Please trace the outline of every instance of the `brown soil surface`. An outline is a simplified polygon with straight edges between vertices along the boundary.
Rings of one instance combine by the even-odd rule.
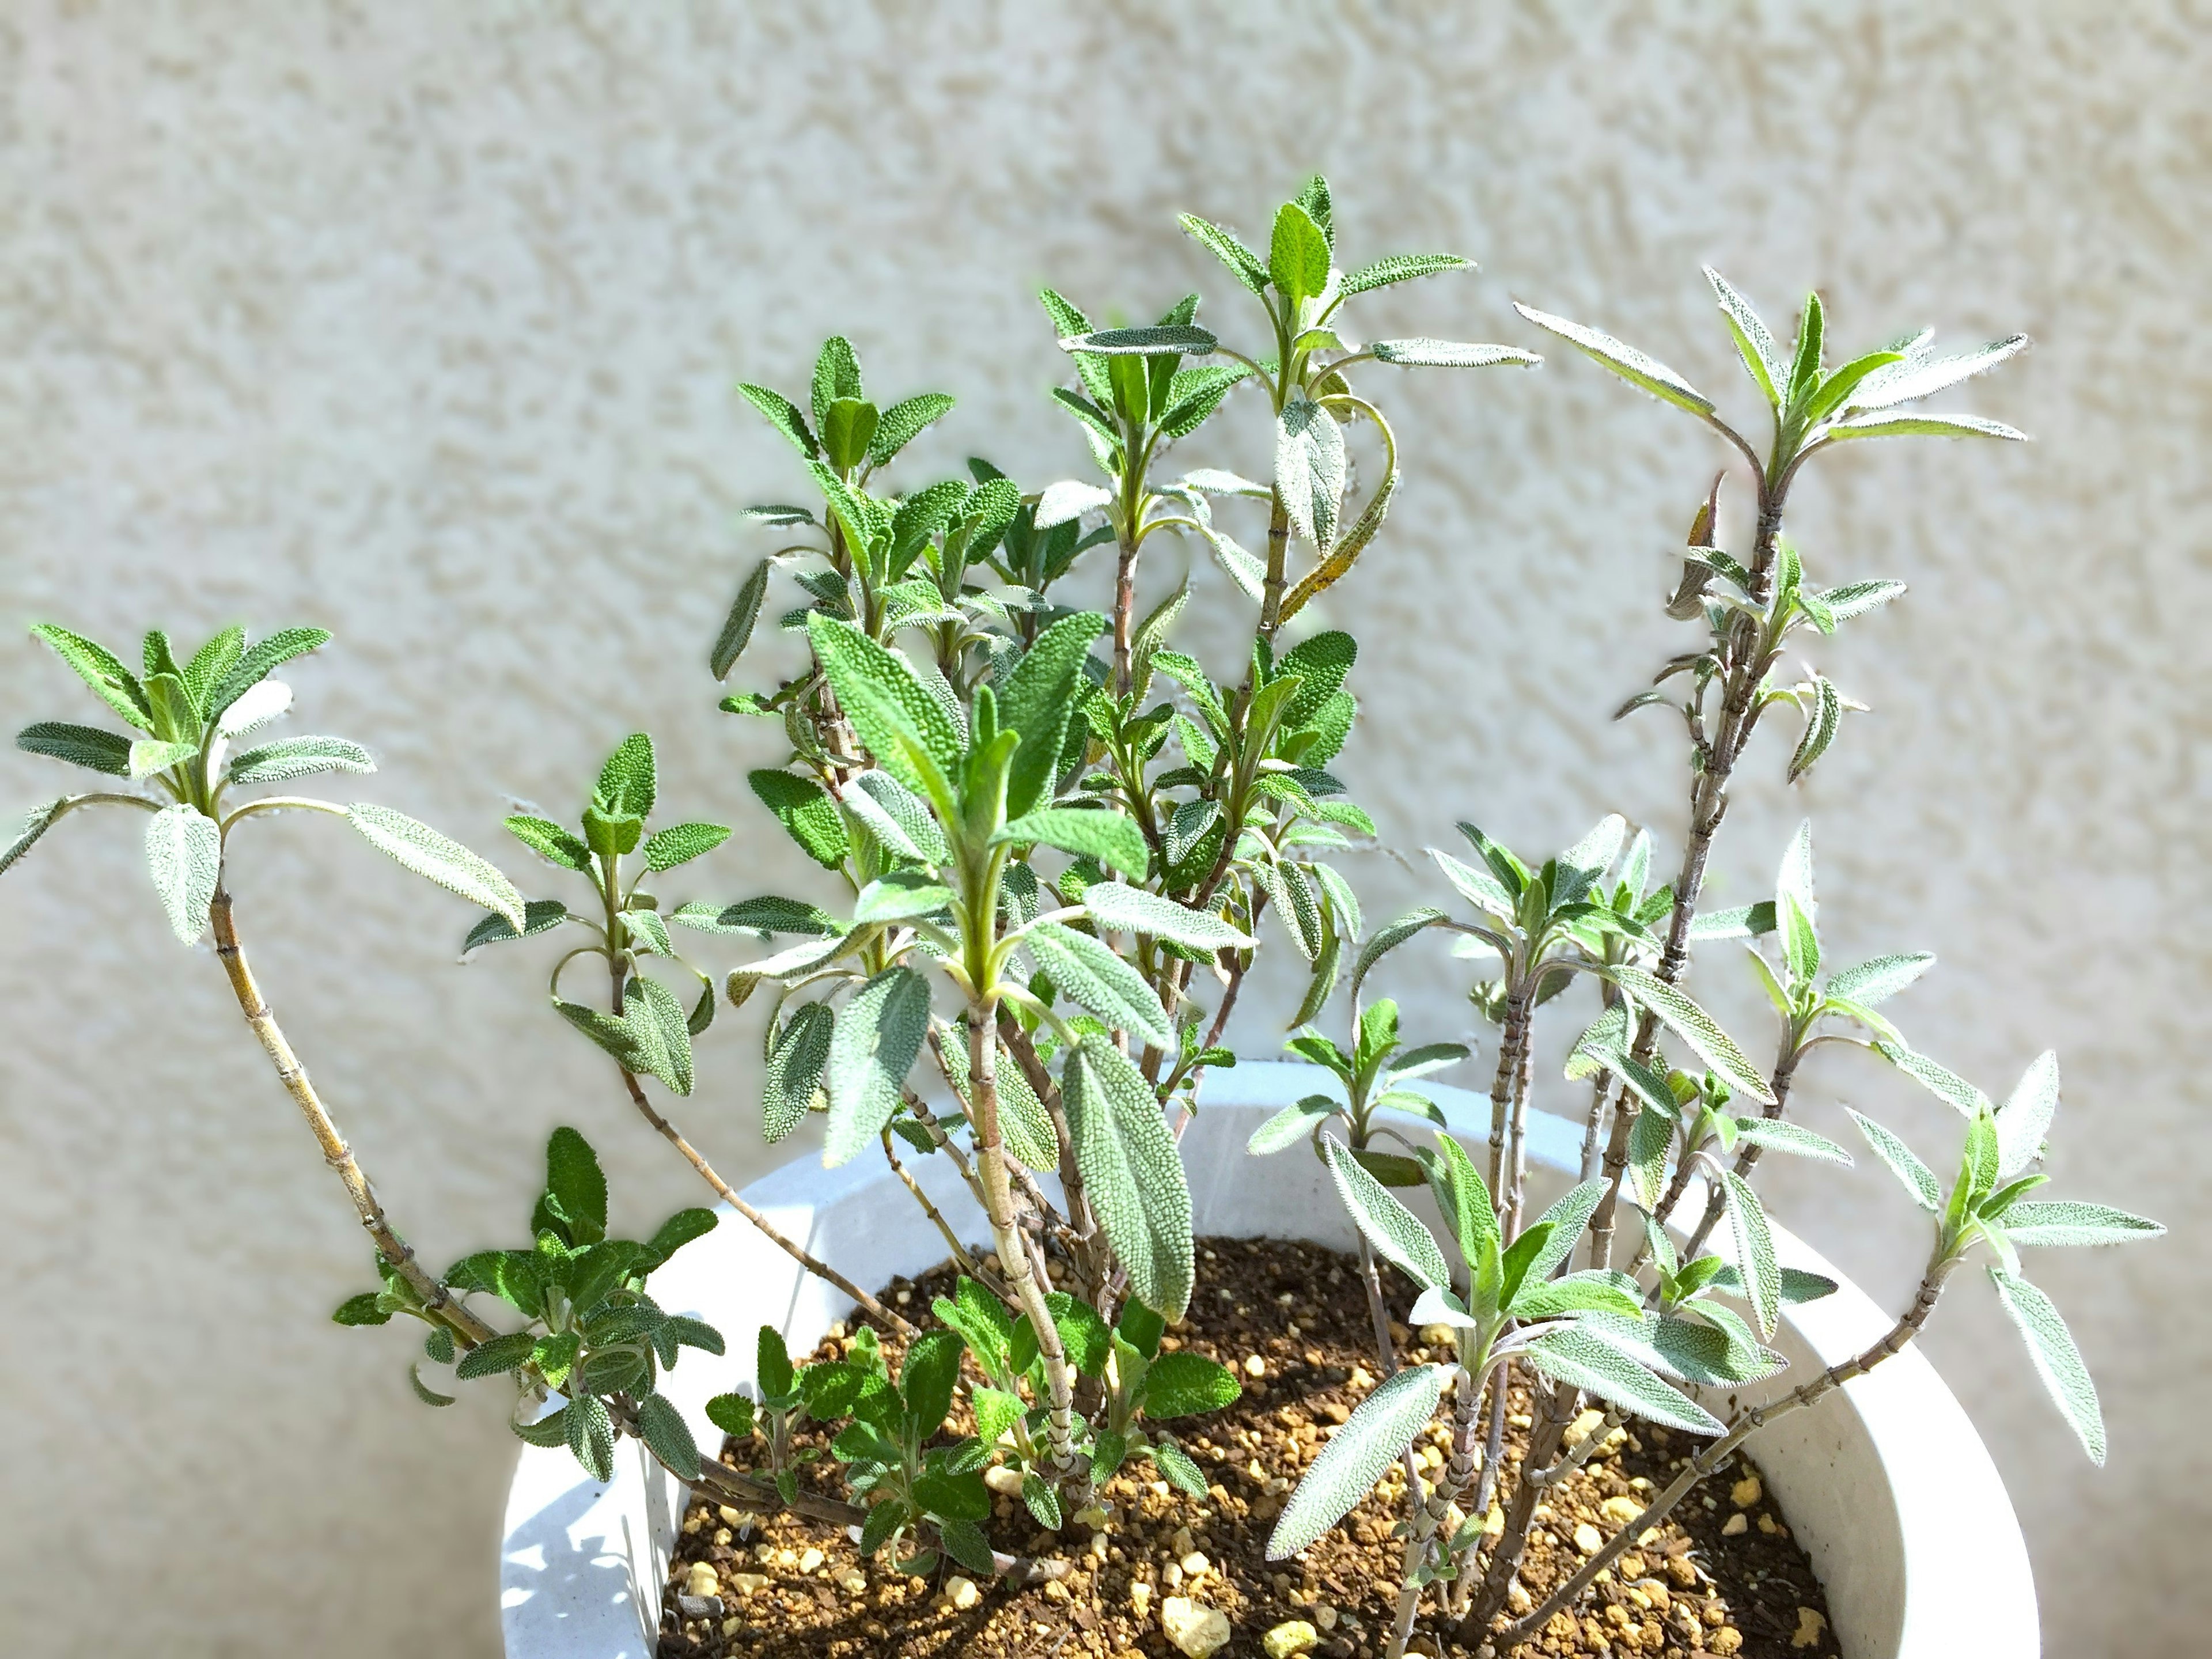
[[[1218,1659],[1260,1656],[1265,1634],[1290,1620],[1310,1623],[1326,1659],[1377,1659],[1387,1642],[1403,1546],[1389,1536],[1400,1505],[1375,1494],[1297,1561],[1267,1562],[1265,1541],[1290,1485],[1373,1382],[1372,1335],[1354,1260],[1304,1243],[1202,1238],[1200,1297],[1170,1340],[1237,1368],[1245,1395],[1222,1413],[1173,1425],[1212,1486],[1207,1504],[1122,1473],[1104,1491],[1115,1522],[1101,1540],[1080,1526],[1047,1534],[1014,1502],[1000,1498],[990,1533],[999,1549],[1072,1563],[1063,1581],[1016,1589],[983,1583],[971,1598],[949,1563],[930,1581],[903,1577],[861,1558],[842,1532],[786,1516],[736,1520],[696,1504],[686,1512],[662,1620],[661,1659],[1016,1659],[1137,1653],[1176,1656],[1160,1623],[1165,1597],[1186,1595],[1227,1614],[1234,1633]],[[1752,1495],[1750,1465],[1740,1457],[1677,1510],[1653,1543],[1622,1557],[1619,1572],[1518,1651],[1530,1655],[1741,1656],[1741,1659],[1832,1659],[1838,1652],[1822,1590],[1770,1497]],[[1540,1508],[1521,1578],[1538,1598],[1578,1561],[1577,1526],[1614,1533],[1606,1499],[1644,1498],[1696,1446],[1690,1437],[1640,1424]],[[696,1562],[714,1567],[725,1605],[721,1616],[684,1620],[675,1605]],[[880,1292],[921,1322],[952,1278],[947,1268]],[[1529,1402],[1519,1389],[1509,1395],[1508,1492],[1520,1456]],[[838,1468],[825,1458],[800,1475],[816,1491],[843,1497]],[[724,1462],[751,1468],[759,1442],[726,1447]],[[1474,1650],[1443,1630],[1440,1653],[1460,1659]],[[1403,1358],[1431,1358],[1401,1327]],[[1402,1322],[1412,1303],[1401,1282],[1393,1312]],[[1188,1575],[1179,1563],[1196,1550],[1205,1571]],[[1438,1652],[1435,1641],[1417,1632],[1415,1652]],[[814,1357],[836,1356],[834,1337]]]

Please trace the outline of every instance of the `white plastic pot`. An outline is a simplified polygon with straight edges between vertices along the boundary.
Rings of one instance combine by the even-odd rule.
[[[2036,1659],[2040,1648],[2033,1582],[2016,1518],[1993,1465],[1962,1409],[1923,1358],[1910,1349],[1812,1407],[1778,1419],[1748,1445],[1822,1583],[1844,1659]],[[508,1496],[501,1563],[501,1620],[508,1659],[652,1659],[672,1544],[686,1494],[633,1443],[620,1443],[616,1480],[602,1488],[564,1450],[524,1448]],[[1355,1237],[1322,1167],[1301,1148],[1255,1161],[1243,1143],[1264,1116],[1317,1087],[1316,1067],[1253,1062],[1208,1076],[1202,1109],[1183,1142],[1199,1233],[1298,1238],[1349,1250]],[[779,1326],[794,1353],[808,1351],[850,1305],[732,1213],[714,1232],[686,1249],[653,1282],[662,1304],[714,1323],[731,1344],[722,1360],[690,1351],[662,1384],[704,1447],[721,1443],[702,1412],[707,1398],[750,1381],[753,1334],[763,1322]],[[744,1194],[781,1229],[854,1279],[872,1286],[924,1272],[944,1260],[942,1239],[889,1171],[866,1160],[828,1171],[810,1158],[769,1173]],[[1782,1387],[1867,1346],[1893,1319],[1844,1280],[1837,1295],[1786,1311],[1777,1345],[1793,1362]],[[1562,1188],[1578,1158],[1579,1127],[1539,1114],[1531,1124],[1532,1191],[1540,1203]],[[1487,1135],[1487,1099],[1441,1085],[1430,1091],[1472,1150]],[[988,1236],[983,1218],[960,1188],[938,1181],[931,1189],[949,1222],[965,1238]],[[1778,1226],[1784,1262],[1843,1279],[1824,1259]]]

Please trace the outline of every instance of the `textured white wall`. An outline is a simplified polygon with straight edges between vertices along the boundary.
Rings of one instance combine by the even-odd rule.
[[[835,29],[775,7],[21,4],[0,23],[0,675],[11,720],[89,717],[82,693],[21,631],[44,617],[106,637],[321,621],[338,643],[298,673],[299,729],[368,740],[384,769],[362,788],[528,869],[496,832],[511,796],[570,813],[591,766],[634,723],[659,733],[669,804],[757,824],[740,779],[774,735],[714,714],[703,650],[755,544],[731,509],[797,489],[792,458],[729,394],[736,378],[799,385],[822,335],[849,331],[881,392],[944,386],[963,409],[914,452],[918,477],[981,448],[1032,482],[1079,469],[1081,445],[1041,400],[1062,365],[1028,295],[1038,281],[1139,313],[1200,285],[1215,322],[1249,328],[1225,276],[1172,228],[1187,208],[1255,230],[1310,166],[1332,174],[1350,252],[1453,247],[1486,269],[1370,305],[1366,327],[1528,342],[1510,295],[1601,323],[1744,404],[1698,264],[1711,258],[1778,315],[1816,283],[1845,342],[1932,321],[1962,340],[2026,328],[2039,349],[1964,401],[2035,432],[2033,449],[1904,445],[1824,465],[1800,491],[1792,526],[1820,574],[1908,577],[1914,593],[1817,655],[1877,710],[1792,799],[1771,735],[1746,772],[1713,882],[1721,902],[1756,896],[1799,813],[1814,813],[1834,950],[1936,949],[1947,966],[1899,1009],[1918,1042],[1994,1090],[2051,1043],[2066,1057],[2058,1180],[2177,1223],[2159,1249],[2040,1264],[2095,1368],[2112,1424],[2112,1467],[2092,1472],[2034,1388],[1984,1287],[1969,1285],[1929,1342],[2013,1482],[2035,1550],[2054,1654],[2180,1652],[2212,1611],[2197,1554],[2212,1470],[2188,1413],[2212,1342],[2186,1306],[2203,1282],[2206,870],[2204,225],[2212,221],[2207,13],[2197,3],[1728,6],[845,8]],[[368,1267],[358,1231],[237,1020],[211,957],[176,947],[137,867],[135,820],[75,819],[0,887],[0,1420],[8,1425],[0,1622],[24,1653],[492,1653],[492,1536],[512,1444],[483,1400],[434,1415],[406,1395],[398,1340],[323,1322]],[[1681,637],[1655,604],[1717,449],[1689,421],[1558,355],[1541,374],[1392,380],[1410,471],[1388,536],[1329,613],[1363,637],[1366,744],[1341,769],[1400,849],[1446,838],[1461,815],[1540,850],[1614,806],[1676,830],[1677,735],[1603,716]],[[270,993],[404,1227],[440,1261],[520,1226],[548,1127],[585,1126],[640,1225],[696,1194],[584,1045],[553,1027],[529,962],[452,963],[467,913],[315,819],[248,830],[233,884]],[[1780,1207],[1881,1295],[1909,1285],[1920,1247],[1899,1195],[1871,1170],[1781,1182]],[[748,1022],[728,1019],[707,1046],[688,1123],[733,1174],[762,1169]],[[1872,1069],[1832,1060],[1806,1083],[1816,1124],[1840,1091],[1941,1145],[1956,1125]],[[678,897],[802,888],[797,859],[766,840],[716,854]],[[1417,1024],[1440,1036],[1467,1024],[1454,973],[1401,975]],[[0,803],[56,788],[51,763],[0,755]],[[1428,890],[1379,858],[1358,871],[1377,909]],[[1237,1035],[1264,1053],[1288,1004],[1274,979]],[[1748,1024],[1747,983],[1722,960],[1700,990]],[[1258,464],[1245,409],[1204,458]]]

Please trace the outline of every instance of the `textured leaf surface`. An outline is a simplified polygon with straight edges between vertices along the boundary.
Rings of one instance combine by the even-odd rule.
[[[308,736],[259,745],[236,754],[228,763],[228,776],[235,784],[266,784],[332,772],[369,774],[376,770],[371,754],[362,745],[341,738],[321,736]]]
[[[1579,1326],[1538,1338],[1526,1351],[1536,1369],[1555,1380],[1566,1382],[1654,1422],[1698,1434],[1718,1434],[1724,1429],[1719,1420],[1663,1381],[1646,1366],[1601,1340],[1595,1327],[1586,1329]]]
[[[1340,1197],[1356,1225],[1375,1250],[1425,1288],[1443,1288],[1449,1284],[1449,1271],[1430,1230],[1335,1140],[1324,1141],[1325,1156]]]
[[[1776,1328],[1781,1300],[1780,1268],[1770,1224],[1758,1197],[1747,1182],[1731,1170],[1723,1172],[1728,1212],[1735,1242],[1737,1264],[1761,1339],[1771,1340]]]
[[[1366,1497],[1382,1474],[1433,1419],[1449,1371],[1441,1366],[1422,1365],[1402,1370],[1377,1386],[1321,1449],[1285,1508],[1267,1544],[1268,1559],[1281,1559],[1304,1551]]]
[[[1375,341],[1368,348],[1379,362],[1408,367],[1437,367],[1467,368],[1506,364],[1535,366],[1542,361],[1537,354],[1498,344],[1477,344],[1423,337]]]
[[[1217,915],[1196,911],[1143,889],[1113,882],[1095,884],[1085,890],[1083,902],[1095,921],[1105,927],[1136,932],[1200,949],[1252,948],[1252,939]]]
[[[2155,1221],[2103,1205],[2075,1201],[2028,1201],[2015,1202],[2005,1213],[2001,1224],[2014,1244],[2027,1247],[2094,1247],[2141,1241],[2163,1236],[2166,1228]]]
[[[716,680],[725,679],[747,646],[757,619],[773,568],[773,560],[763,559],[743,582],[710,653],[710,668]]]
[[[769,1144],[779,1142],[802,1121],[817,1091],[828,1061],[835,1023],[835,1013],[827,1004],[817,1002],[801,1005],[777,1035],[766,1065],[763,1096],[763,1133]]]
[[[131,739],[100,729],[61,722],[40,722],[23,728],[15,739],[18,749],[118,776],[128,776],[131,772]]]
[[[2094,1463],[2103,1465],[2107,1446],[2099,1399],[2093,1381],[2066,1325],[2054,1304],[2040,1289],[1993,1266],[1988,1270],[2003,1307],[2022,1334],[2035,1370]]]
[[[155,814],[145,830],[145,851],[149,872],[175,935],[186,945],[195,943],[207,925],[209,908],[216,887],[222,863],[222,837],[216,824],[187,803],[176,803]]]
[[[902,1087],[927,1035],[929,1014],[927,983],[913,969],[896,966],[868,981],[838,1014],[824,1071],[830,1107],[824,1141],[824,1164],[832,1168],[849,1161],[875,1140],[899,1107]]]
[[[1601,331],[1516,302],[1515,307],[1526,319],[1565,339],[1615,374],[1664,400],[1701,416],[1711,413],[1714,404],[1671,368]]]
[[[1761,1102],[1771,1103],[1774,1096],[1765,1077],[1705,1010],[1683,993],[1641,968],[1625,964],[1607,969],[1607,976],[1652,1012],[1734,1088]]]
[[[1149,866],[1149,851],[1140,830],[1133,821],[1115,812],[1065,808],[1045,808],[1017,817],[993,836],[994,843],[1044,844],[1076,855],[1093,857],[1107,867],[1141,880]]]
[[[406,869],[505,918],[519,932],[526,926],[526,904],[520,894],[501,872],[473,852],[412,818],[380,805],[357,803],[347,808],[347,815],[364,840]]]
[[[1873,1149],[1921,1207],[1933,1213],[1942,1206],[1942,1192],[1933,1173],[1898,1136],[1851,1109],[1845,1109]]]
[[[1100,940],[1053,922],[1039,922],[1024,935],[1024,943],[1054,985],[1064,994],[1112,1027],[1126,1030],[1152,1047],[1172,1051],[1176,1040],[1156,994],[1141,975]]]
[[[1181,1317],[1189,1304],[1194,1271],[1190,1194],[1178,1152],[1154,1094],[1140,1072],[1105,1038],[1091,1032],[1068,1057],[1062,1080],[1076,1139],[1076,1160],[1109,1243],[1130,1275],[1130,1291],[1141,1303],[1170,1320]]]
[[[816,781],[778,769],[762,769],[748,773],[748,782],[757,796],[811,859],[827,868],[838,868],[850,852],[850,842],[843,819],[828,793]]]

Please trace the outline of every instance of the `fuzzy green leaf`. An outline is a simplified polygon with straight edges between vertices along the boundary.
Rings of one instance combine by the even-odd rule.
[[[1653,1012],[1734,1088],[1765,1103],[1774,1099],[1771,1087],[1757,1068],[1706,1012],[1683,993],[1645,970],[1627,963],[1604,969],[1604,975]]]
[[[1165,1420],[1195,1415],[1224,1408],[1240,1397],[1243,1390],[1234,1373],[1218,1363],[1194,1352],[1182,1350],[1161,1354],[1146,1373],[1143,1409],[1147,1418]]]
[[[1112,881],[1092,884],[1085,890],[1083,902],[1094,921],[1102,927],[1130,931],[1203,950],[1253,948],[1253,939],[1216,914],[1197,911],[1139,888]]]
[[[1148,1045],[1171,1053],[1176,1045],[1173,1029],[1161,1008],[1158,995],[1136,970],[1100,940],[1056,923],[1040,921],[1022,936],[1031,954],[1058,989],[1110,1026],[1128,1031]]]
[[[773,560],[763,559],[743,582],[710,653],[710,669],[717,681],[726,678],[747,646],[757,619],[773,567]]]
[[[1664,400],[1702,416],[1712,414],[1714,404],[1672,368],[1605,333],[1516,302],[1516,308],[1524,319],[1565,339],[1615,374]]]
[[[2005,1310],[2021,1331],[2037,1373],[2094,1464],[2103,1465],[2107,1445],[2098,1396],[2088,1370],[2061,1316],[2048,1297],[2038,1288],[1993,1265],[1988,1271]]]
[[[216,720],[275,669],[329,642],[332,635],[320,628],[296,628],[283,629],[249,646],[207,697],[204,718]],[[234,733],[244,728],[225,721],[224,729]]]
[[[1194,215],[1179,215],[1179,222],[1183,230],[1218,258],[1249,290],[1255,295],[1263,293],[1269,280],[1267,268],[1256,255],[1227,231]]]
[[[1532,1364],[1541,1373],[1620,1406],[1653,1422],[1698,1434],[1719,1434],[1725,1426],[1710,1413],[1661,1379],[1638,1359],[1604,1339],[1605,1326],[1594,1321],[1538,1338],[1526,1351]]]
[[[1153,1091],[1137,1067],[1105,1036],[1087,1032],[1066,1060],[1062,1092],[1073,1121],[1076,1161],[1109,1244],[1128,1272],[1132,1295],[1170,1320],[1181,1318],[1189,1303],[1194,1272],[1190,1194],[1181,1160]]]
[[[1405,367],[1433,367],[1471,368],[1505,364],[1534,367],[1543,362],[1539,355],[1499,344],[1474,344],[1425,337],[1413,337],[1372,342],[1367,348],[1379,362]]]
[[[107,705],[135,728],[149,732],[154,730],[153,711],[146,694],[137,679],[114,656],[95,642],[52,624],[35,624],[30,631],[52,648]]]
[[[60,722],[40,722],[26,727],[15,738],[16,746],[24,751],[60,760],[112,775],[131,776],[133,740],[100,729]]]
[[[2002,1216],[2002,1230],[2014,1244],[2025,1247],[2094,1247],[2142,1241],[2163,1236],[2166,1230],[2160,1223],[2109,1206],[2078,1201],[2030,1201],[2014,1202]]]
[[[185,945],[194,944],[207,925],[209,908],[216,887],[222,864],[222,837],[216,823],[186,802],[165,807],[149,822],[144,840],[148,869],[175,934]]]
[[[1426,1289],[1449,1286],[1450,1273],[1430,1230],[1370,1174],[1338,1141],[1324,1141],[1325,1155],[1340,1198],[1358,1228],[1374,1249]]]
[[[927,982],[913,969],[896,966],[870,979],[837,1015],[824,1071],[830,1109],[824,1144],[824,1164],[832,1168],[850,1161],[877,1139],[900,1106],[902,1087],[926,1036],[930,1016]]]
[[[502,917],[519,932],[527,926],[525,901],[510,881],[494,866],[465,848],[413,819],[381,805],[357,803],[347,808],[347,817],[368,843],[410,871]]]
[[[821,452],[803,414],[791,402],[769,388],[742,382],[736,389],[749,402],[808,459],[816,459]]]
[[[648,868],[655,872],[668,870],[712,851],[727,840],[732,832],[727,827],[705,823],[685,823],[666,827],[644,842],[643,850]]]
[[[748,781],[754,793],[807,855],[825,868],[837,869],[852,852],[849,836],[835,801],[816,781],[781,770],[763,769],[748,773]]]
[[[1444,271],[1474,268],[1473,262],[1451,254],[1389,256],[1357,268],[1344,277],[1340,291],[1346,298],[1390,285]]]
[[[1449,1370],[1443,1366],[1423,1365],[1403,1369],[1376,1388],[1323,1446],[1288,1502],[1268,1541],[1268,1559],[1279,1560],[1304,1551],[1366,1497],[1383,1472],[1432,1421]]]
[[[1042,844],[1079,856],[1093,857],[1107,867],[1140,880],[1146,875],[1150,854],[1140,829],[1131,820],[1114,812],[1065,808],[1047,808],[1026,813],[1004,826],[992,838],[994,844]]]
[[[1850,1108],[1845,1109],[1877,1155],[1895,1175],[1917,1205],[1932,1213],[1941,1209],[1942,1192],[1933,1173],[1899,1137]]]

